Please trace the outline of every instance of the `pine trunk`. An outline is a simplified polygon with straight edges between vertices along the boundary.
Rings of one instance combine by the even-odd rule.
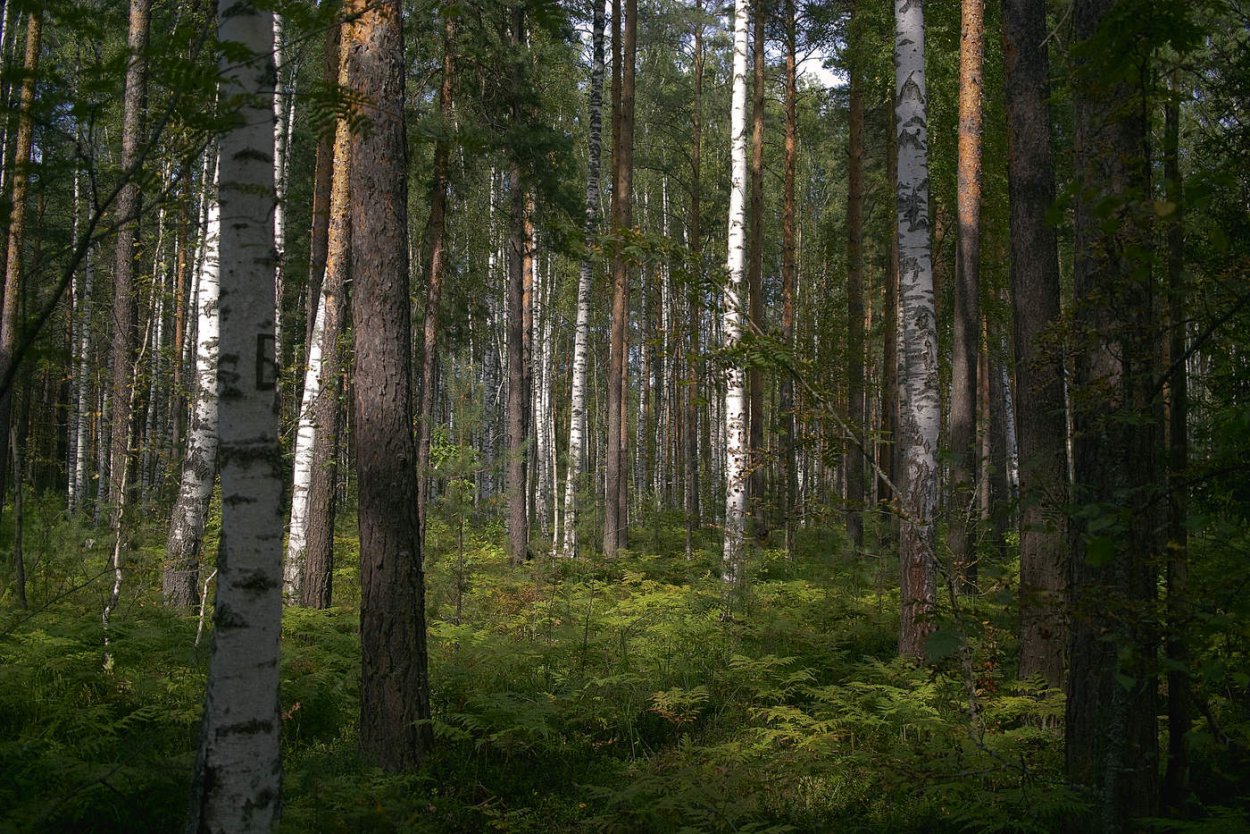
[[[765,83],[765,32],[766,12],[763,0],[755,0],[751,5],[753,28],[753,87],[751,139],[749,233],[747,276],[748,308],[751,329],[756,333],[762,333],[764,328],[763,250],[763,216],[764,210],[763,175]],[[762,369],[752,364],[747,373],[749,400],[749,461],[748,498],[754,538],[762,542],[767,540],[767,521],[764,490],[764,383]]]
[[[847,234],[848,271],[847,276],[847,376],[848,418],[852,430],[865,437],[864,378],[864,280],[863,227],[864,191],[863,134],[864,118],[862,78],[858,67],[852,66],[849,73],[849,112]],[[863,549],[864,461],[864,452],[852,439],[847,446],[847,531],[853,550],[859,553]],[[852,8],[852,25],[858,27],[855,17],[857,9]]]

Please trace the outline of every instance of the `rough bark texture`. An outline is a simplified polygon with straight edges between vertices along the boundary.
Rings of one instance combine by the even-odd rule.
[[[1068,567],[1065,506],[1068,497],[1067,440],[1062,361],[1058,343],[1046,333],[1060,317],[1060,280],[1056,234],[1045,218],[1056,194],[1049,111],[1049,64],[1045,46],[1045,5],[1037,0],[1002,0],[1003,47],[1005,60],[1011,248],[1011,282],[1013,303],[1015,368],[1017,383],[1017,434],[1020,458],[1020,491],[1021,633],[1019,670],[1022,677],[1040,675],[1053,686],[1062,686],[1067,654],[1066,588]]]
[[[117,221],[119,225],[116,239],[113,284],[112,355],[112,376],[113,430],[111,435],[109,504],[116,506],[122,501],[120,486],[130,462],[130,427],[132,422],[130,388],[136,342],[136,320],[133,275],[138,240],[141,203],[141,185],[136,167],[139,158],[143,127],[143,112],[146,106],[146,59],[144,55],[148,38],[151,0],[130,0],[127,45],[128,54],[124,95],[120,168],[129,178],[120,191],[117,204]]]
[[[249,3],[222,0],[218,36],[255,56],[248,61],[222,59],[222,103],[240,108],[238,125],[221,136],[219,169],[220,239],[220,346],[218,372],[220,402],[219,449],[222,484],[222,533],[217,562],[217,591],[206,703],[188,829],[195,832],[256,832],[272,830],[279,816],[281,775],[278,653],[281,624],[281,558],[284,473],[278,435],[277,374],[274,351],[273,124],[267,97],[273,90],[271,13],[258,11]]]
[[[847,369],[848,418],[853,429],[867,425],[864,398],[864,283],[863,220],[864,196],[863,129],[864,123],[862,79],[856,67],[852,66],[849,73],[849,131],[848,154],[847,252],[848,266],[846,295],[848,322],[846,359]],[[853,548],[857,551],[863,549],[864,455],[858,443],[847,442],[847,532]]]
[[[1092,798],[1098,811],[1071,822],[1072,829],[1117,832],[1134,828],[1133,818],[1153,814],[1157,806],[1158,759],[1156,717],[1156,569],[1161,560],[1154,460],[1161,414],[1153,397],[1158,330],[1154,315],[1149,257],[1149,185],[1141,76],[1122,70],[1134,56],[1125,40],[1110,34],[1103,24],[1117,4],[1114,0],[1077,0],[1073,14],[1078,42],[1086,46],[1074,82],[1075,123],[1074,160],[1078,191],[1075,224],[1075,354],[1072,395],[1075,469],[1074,504],[1084,509],[1072,523],[1070,672],[1067,678],[1065,743],[1068,778]],[[1086,44],[1098,36],[1096,50]]]
[[[336,129],[319,135],[315,156],[309,251],[309,269],[305,303],[306,338],[303,355],[307,356],[311,349],[312,339],[312,326],[321,297],[321,285],[325,276],[329,242],[330,207],[332,178],[336,163],[334,150],[337,139],[337,122]],[[340,45],[341,24],[327,27],[323,71],[326,84],[340,81],[341,54]]]
[[[507,310],[508,428],[507,494],[508,506],[508,544],[510,559],[514,565],[521,565],[529,556],[529,537],[527,479],[529,420],[530,406],[526,378],[530,370],[526,348],[527,336],[525,249],[529,246],[525,233],[525,197],[518,165],[514,163],[511,172],[511,233],[508,248]]]
[[[959,118],[957,152],[958,273],[953,295],[952,339],[952,388],[948,429],[951,461],[948,519],[948,539],[953,565],[966,589],[972,589],[976,582],[974,490],[977,482],[976,438],[978,349],[980,342],[979,271],[980,263],[981,156],[984,19],[984,0],[963,0],[959,64]]]
[[[742,334],[741,292],[743,288],[745,249],[745,207],[747,180],[746,106],[749,5],[747,0],[736,0],[734,14],[731,115],[731,185],[728,215],[727,253],[726,269],[728,277],[722,296],[722,339],[726,349],[736,346]],[[727,371],[724,413],[726,439],[725,478],[725,508],[723,554],[723,578],[730,583],[736,583],[740,577],[744,553],[745,521],[747,507],[748,445],[748,422],[745,373],[740,365],[734,363]]]
[[[628,486],[627,469],[627,347],[629,268],[625,254],[618,249],[613,256],[608,383],[608,434],[604,552],[607,557],[614,556],[617,548],[627,545]],[[622,4],[616,0],[617,22],[623,28],[619,55],[620,77],[618,107],[615,113],[619,134],[615,137],[612,230],[618,238],[631,228],[632,220],[632,188],[637,12],[637,0],[625,0],[623,14],[619,14]]]
[[[756,332],[762,332],[764,327],[763,246],[764,193],[763,178],[765,86],[765,32],[766,12],[763,0],[755,0],[751,4],[753,28],[753,82],[750,175],[749,186],[749,233],[747,279],[749,321]],[[748,371],[749,409],[749,444],[750,450],[748,492],[753,534],[758,541],[767,541],[767,521],[764,490],[764,383],[762,369],[753,365]]]
[[[882,356],[883,356],[881,429],[885,441],[878,447],[878,466],[888,477],[878,483],[878,496],[882,506],[883,544],[887,546],[897,541],[898,526],[894,509],[901,496],[894,494],[893,486],[898,482],[899,438],[899,345],[901,334],[899,315],[899,252],[897,235],[889,235],[887,270],[884,277],[885,289]],[[897,191],[897,140],[894,123],[894,114],[890,111],[886,150],[887,183],[891,194]]]
[[[443,10],[444,20],[442,74],[439,93],[440,134],[435,144],[430,195],[430,214],[427,227],[426,302],[423,320],[421,382],[419,391],[420,409],[417,427],[418,479],[417,507],[423,545],[428,495],[430,450],[435,392],[435,381],[438,364],[437,348],[438,326],[442,289],[448,186],[448,170],[451,142],[449,134],[452,129],[453,84],[455,64],[456,8],[448,7]]]
[[[12,204],[7,239],[3,299],[0,303],[0,368],[7,373],[12,365],[17,342],[23,278],[22,273],[23,244],[26,224],[27,199],[33,130],[31,111],[35,97],[36,75],[41,45],[42,13],[37,8],[28,18],[23,70],[25,75],[19,96],[19,117],[15,150],[15,163],[12,181]],[[14,385],[10,385],[0,396],[0,445],[7,447],[10,431]],[[7,473],[8,453],[0,453],[0,508],[2,508],[8,480]]]
[[[352,238],[352,320],[369,326],[355,328],[354,431],[359,491],[358,517],[361,541],[361,747],[364,760],[393,772],[415,767],[432,746],[429,695],[423,577],[415,501],[416,489],[415,447],[411,425],[410,323],[408,288],[406,145],[402,118],[404,99],[404,57],[400,0],[349,0],[346,10],[359,16],[352,27],[347,56],[349,88],[359,99],[371,129],[352,134],[349,194]]]
[[[898,182],[896,187],[897,233],[900,258],[901,380],[902,402],[899,437],[903,456],[902,489],[900,654],[914,658],[922,657],[925,638],[932,631],[936,600],[936,572],[934,556],[934,518],[936,501],[938,432],[941,424],[930,229],[923,4],[917,0],[895,0],[896,37],[894,53]]]
[[[586,389],[589,343],[589,321],[595,245],[599,227],[602,109],[602,97],[605,66],[605,15],[603,2],[596,2],[593,9],[592,38],[592,63],[589,96],[588,172],[585,197],[584,248],[579,270],[571,394],[567,473],[565,486],[562,555],[572,557],[577,554],[578,488],[585,467]]]
[[[197,603],[199,594],[198,579],[205,521],[217,470],[218,432],[218,396],[217,383],[219,322],[218,318],[220,209],[215,196],[210,202],[204,243],[205,253],[197,283],[195,302],[196,317],[196,357],[195,392],[191,420],[182,467],[179,492],[172,514],[167,542],[162,587],[164,605],[189,609]]]

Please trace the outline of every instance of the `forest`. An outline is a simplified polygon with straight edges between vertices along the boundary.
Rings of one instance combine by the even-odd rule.
[[[10,832],[1101,832],[1250,832],[1250,30],[1247,0],[48,0],[0,0],[0,834]]]

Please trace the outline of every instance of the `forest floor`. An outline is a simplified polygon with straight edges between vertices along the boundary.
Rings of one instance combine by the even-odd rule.
[[[284,832],[480,832],[1049,831],[1081,802],[1061,783],[1063,696],[1014,679],[1010,566],[989,566],[982,571],[983,594],[930,638],[931,665],[920,669],[895,657],[898,600],[893,559],[852,554],[836,528],[801,530],[793,559],[772,546],[754,552],[747,587],[726,617],[725,590],[717,576],[719,535],[709,529],[687,560],[680,516],[657,516],[633,527],[633,548],[613,561],[539,559],[520,569],[508,567],[499,526],[457,530],[434,518],[426,560],[432,696],[437,752],[421,771],[397,777],[363,766],[357,751],[359,657],[357,543],[350,528],[340,535],[331,610],[287,609],[283,632]],[[6,597],[0,608],[0,831],[152,832],[179,830],[189,794],[210,641],[195,645],[196,618],[158,605],[163,535],[158,525],[142,532],[112,629],[115,668],[105,673],[100,612],[107,597],[106,542],[88,529],[60,520],[27,534],[32,609],[20,613]],[[49,505],[33,519],[62,517]]]

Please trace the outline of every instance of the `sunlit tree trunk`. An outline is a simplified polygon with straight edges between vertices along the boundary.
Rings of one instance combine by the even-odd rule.
[[[312,328],[312,337],[305,367],[303,391],[297,420],[294,450],[290,516],[283,572],[283,597],[286,604],[295,604],[302,599],[302,586],[309,520],[309,504],[308,500],[314,461],[314,448],[318,428],[315,418],[316,404],[319,398],[321,382],[325,316],[323,306],[318,304]]]
[[[348,192],[351,160],[351,131],[347,118],[341,118],[337,120],[333,145],[326,157],[326,164],[333,169],[327,204],[326,255],[323,261],[324,278],[318,281],[320,300],[317,307],[323,318],[321,335],[319,395],[313,406],[317,431],[314,439],[308,498],[308,531],[301,592],[301,605],[326,609],[332,602],[336,500],[344,350],[341,343],[349,310],[346,293],[351,241],[350,209]],[[339,71],[340,85],[347,86],[346,50]],[[335,51],[340,53],[338,36],[333,41]]]
[[[223,534],[218,553],[216,601],[206,700],[188,829],[195,832],[259,832],[272,830],[279,815],[281,782],[278,650],[281,625],[281,573],[283,465],[278,435],[277,370],[274,351],[273,124],[268,98],[273,81],[271,12],[258,10],[247,0],[224,0],[219,8],[219,39],[238,48],[222,59],[221,101],[227,108],[239,106],[240,120],[220,138],[219,169],[220,350],[218,368]]]
[[[978,347],[980,343],[979,275],[980,258],[981,156],[984,19],[984,0],[963,0],[959,63],[960,67],[957,185],[958,241],[958,272],[953,294],[954,298],[952,361],[952,387],[949,422],[951,460],[948,541],[954,568],[968,589],[976,583],[974,489],[977,482],[976,440]]]
[[[895,105],[898,169],[896,192],[898,245],[900,254],[901,382],[902,402],[899,439],[904,457],[902,477],[901,593],[900,654],[913,658],[922,657],[925,638],[933,629],[936,600],[936,570],[934,552],[938,435],[941,423],[929,212],[927,95],[925,82],[923,5],[916,0],[895,0]]]
[[[1061,354],[1046,344],[1045,333],[1060,317],[1060,278],[1055,228],[1045,219],[1056,194],[1049,108],[1049,63],[1044,43],[1046,35],[1045,4],[1037,0],[1002,0],[1007,127],[1015,370],[1017,382],[1017,433],[1020,457],[1020,605],[1021,627],[1019,672],[1022,677],[1041,675],[1052,687],[1062,685],[1066,663],[1068,634],[1066,609],[1067,553],[1065,506],[1068,500],[1067,428]]]
[[[218,427],[218,390],[217,383],[219,324],[218,320],[220,209],[215,195],[209,202],[207,225],[204,232],[205,253],[198,278],[195,299],[196,325],[196,373],[192,414],[182,466],[179,492],[173,509],[167,542],[162,588],[164,604],[175,607],[190,607],[197,602],[199,562],[202,550],[204,526],[217,469]]]
[[[579,270],[572,379],[567,471],[564,498],[562,556],[573,557],[578,553],[576,536],[578,519],[577,489],[585,470],[586,388],[589,343],[589,323],[595,240],[599,227],[600,177],[602,138],[602,96],[604,73],[605,12],[603,0],[595,0],[593,9],[592,48],[592,63],[589,96],[588,175],[585,195],[584,246]]]
[[[731,185],[728,215],[728,251],[726,265],[728,277],[722,297],[722,340],[726,348],[734,348],[741,338],[742,326],[741,292],[743,287],[745,251],[745,204],[747,181],[746,135],[746,103],[748,32],[750,12],[747,0],[736,0],[734,10],[733,68],[731,110]],[[730,583],[738,582],[742,569],[747,505],[748,447],[748,420],[744,370],[738,362],[728,368],[724,401],[725,461],[725,505],[723,559],[723,578]]]
[[[32,108],[34,104],[42,33],[42,11],[37,7],[28,15],[23,72],[24,76],[19,96],[19,111],[11,195],[12,207],[9,219],[3,289],[3,299],[0,303],[0,368],[9,369],[13,362],[18,336],[23,280],[23,260],[33,132]],[[7,449],[10,434],[14,384],[0,395],[0,445]],[[7,466],[9,454],[0,451],[0,508],[3,507],[7,481]]]
[[[411,425],[412,414],[407,229],[407,160],[404,124],[404,54],[400,0],[348,0],[346,12],[357,16],[347,40],[349,91],[356,97],[371,128],[352,134],[350,183],[352,258],[352,319],[361,326],[354,328],[355,358],[353,428],[359,489],[358,514],[361,543],[361,747],[364,760],[391,771],[413,769],[432,747],[424,597],[424,586],[416,505],[416,451]]]

